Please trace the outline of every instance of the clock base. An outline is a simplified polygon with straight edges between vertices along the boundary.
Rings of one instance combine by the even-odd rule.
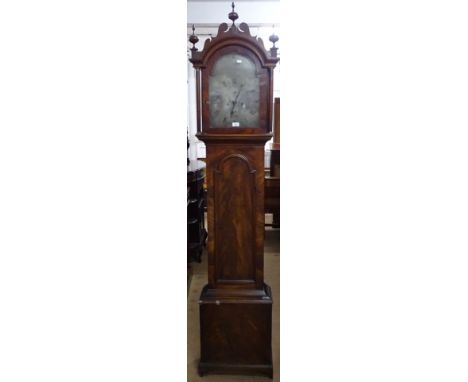
[[[198,373],[201,377],[207,374],[219,374],[238,375],[261,376],[266,376],[272,379],[273,377],[273,369],[272,365],[246,365],[228,364],[206,363],[200,362],[198,368]]]
[[[207,294],[207,288],[205,287],[200,298],[201,357],[198,369],[200,375],[211,373],[216,374],[234,374],[265,375],[272,378],[273,374],[271,339],[272,317],[272,307],[271,290],[266,284],[264,297],[255,297],[237,299],[232,296],[228,298],[217,298]]]

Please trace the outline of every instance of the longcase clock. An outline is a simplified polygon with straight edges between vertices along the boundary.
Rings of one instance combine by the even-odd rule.
[[[229,16],[232,24],[222,23],[219,27],[217,36],[206,41],[202,52],[194,46],[198,40],[194,31],[189,40],[193,43],[191,61],[196,70],[197,112],[197,137],[206,144],[208,239],[208,283],[203,289],[199,300],[200,313],[201,356],[198,368],[200,375],[207,373],[263,374],[273,377],[271,344],[272,300],[270,288],[264,282],[263,266],[264,242],[264,145],[271,137],[273,94],[273,70],[278,61],[275,35],[270,38],[274,45],[268,52],[259,38],[251,36],[247,23],[234,24],[238,17],[233,5]]]

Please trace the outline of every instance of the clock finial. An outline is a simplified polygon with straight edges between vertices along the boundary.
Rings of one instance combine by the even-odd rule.
[[[269,41],[273,43],[273,47],[270,48],[270,52],[272,57],[277,57],[277,53],[278,49],[275,45],[275,44],[279,39],[279,38],[274,32],[274,24],[273,27],[273,31],[272,35],[269,36]]]
[[[234,2],[232,2],[231,7],[232,5],[232,10],[229,14],[228,16],[231,21],[232,19],[233,26],[236,19],[237,20],[239,16],[238,15],[234,10],[235,6]]]
[[[199,40],[199,39],[195,34],[195,28],[193,23],[192,28],[192,35],[190,35],[189,42],[193,44],[192,49],[191,47],[192,55],[195,51],[199,50],[195,47],[195,45]]]

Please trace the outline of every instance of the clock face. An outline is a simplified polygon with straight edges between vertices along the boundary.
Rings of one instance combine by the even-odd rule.
[[[260,92],[259,79],[256,73],[256,67],[254,62],[249,58],[237,53],[231,53],[221,56],[215,64],[209,78],[209,103],[211,127],[215,128],[230,127],[234,128],[259,127],[259,106]]]

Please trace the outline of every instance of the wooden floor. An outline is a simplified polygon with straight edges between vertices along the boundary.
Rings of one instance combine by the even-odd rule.
[[[207,375],[203,377],[199,377],[197,373],[197,366],[200,354],[199,327],[199,319],[198,302],[202,287],[207,283],[207,273],[206,252],[203,252],[202,263],[192,263],[192,274],[188,294],[188,318],[187,370],[187,382],[271,382],[272,380],[264,377],[242,376],[218,375]],[[273,354],[274,382],[280,381],[280,346],[280,319],[279,315],[280,309],[280,258],[279,254],[280,246],[280,230],[266,227],[265,236],[265,245],[264,266],[265,282],[272,288],[273,302],[273,327],[272,340]],[[266,221],[271,220],[271,215],[266,215]]]

